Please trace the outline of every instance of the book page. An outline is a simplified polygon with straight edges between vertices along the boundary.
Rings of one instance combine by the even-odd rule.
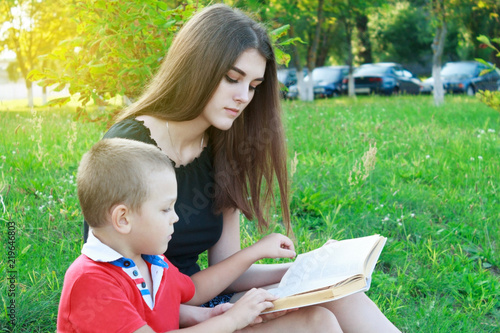
[[[284,297],[330,286],[335,285],[355,275],[365,276],[365,264],[367,258],[381,239],[385,242],[385,238],[378,235],[373,235],[354,239],[350,239],[332,243],[307,253],[298,255],[294,263],[283,277],[278,288],[268,290],[279,297]],[[371,267],[370,275],[374,267]],[[381,253],[379,252],[376,257]]]
[[[319,290],[286,297],[273,301],[274,307],[266,309],[263,313],[269,313],[306,306],[314,305],[333,301],[353,294],[362,291],[368,290],[365,277],[361,278],[358,275],[358,279],[351,279],[349,283],[338,285],[334,288],[319,289]]]

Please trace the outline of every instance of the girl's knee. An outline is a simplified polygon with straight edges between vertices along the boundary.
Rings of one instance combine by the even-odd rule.
[[[319,306],[313,306],[300,309],[304,311],[304,321],[308,329],[307,332],[333,332],[337,333],[342,331],[335,315],[329,310],[323,307]]]

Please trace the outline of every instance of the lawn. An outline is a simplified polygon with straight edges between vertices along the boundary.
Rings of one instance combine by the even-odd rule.
[[[314,249],[330,238],[343,239],[378,233],[389,238],[374,272],[371,289],[367,293],[403,332],[498,332],[500,319],[499,245],[500,235],[500,114],[470,97],[447,95],[445,107],[434,108],[431,96],[399,96],[395,97],[361,97],[354,101],[344,97],[333,100],[320,100],[310,104],[284,101],[284,115],[288,143],[292,194],[291,206],[297,252]],[[2,250],[0,272],[0,291],[1,297],[0,332],[54,332],[59,297],[65,270],[78,255],[82,244],[82,220],[76,196],[76,171],[81,155],[103,136],[105,125],[97,123],[74,122],[72,109],[29,110],[21,105],[0,103],[0,210]],[[251,221],[243,221],[242,244],[248,245],[260,237]],[[276,223],[270,231],[282,231],[278,210],[273,217]],[[9,324],[12,318],[17,321],[14,329]]]

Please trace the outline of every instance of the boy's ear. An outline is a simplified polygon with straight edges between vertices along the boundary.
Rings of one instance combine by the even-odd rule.
[[[111,212],[111,220],[113,228],[118,232],[122,234],[126,234],[130,233],[132,225],[129,220],[129,218],[131,211],[125,204],[119,204],[112,207]]]

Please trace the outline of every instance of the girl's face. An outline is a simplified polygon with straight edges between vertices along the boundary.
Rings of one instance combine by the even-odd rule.
[[[239,56],[234,64],[221,81],[217,89],[200,116],[206,120],[209,126],[213,126],[221,130],[228,130],[232,125],[234,121],[243,111],[251,101],[255,93],[255,89],[263,82],[266,65],[266,59],[255,49],[248,49]]]

